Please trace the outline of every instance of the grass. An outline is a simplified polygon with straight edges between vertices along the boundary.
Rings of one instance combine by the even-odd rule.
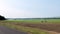
[[[35,28],[28,27],[20,26],[8,23],[0,23],[0,25],[8,27],[14,29],[22,31],[27,32],[30,34],[48,34],[48,32],[43,31],[39,29]]]
[[[19,30],[30,33],[31,34],[47,34],[49,33],[41,30],[42,29],[28,27],[21,26],[15,25],[13,24],[15,23],[28,23],[37,24],[42,23],[41,21],[46,21],[44,20],[8,20],[4,21],[0,21],[1,22],[0,25],[6,26],[10,28]],[[47,22],[46,23],[60,23],[60,19],[50,19],[46,20]],[[14,23],[12,24],[10,23]],[[44,23],[46,22],[43,22]]]
[[[41,22],[42,20],[44,24],[46,20],[47,22],[45,23],[60,23],[60,19],[49,19],[43,20],[45,19],[41,19],[39,20],[8,20],[8,22],[15,22],[19,23],[17,22],[24,23],[34,23],[32,24],[43,23]]]

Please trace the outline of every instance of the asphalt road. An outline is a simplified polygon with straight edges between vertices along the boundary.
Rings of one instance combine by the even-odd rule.
[[[25,32],[19,31],[12,29],[2,26],[0,26],[0,34],[29,34]]]

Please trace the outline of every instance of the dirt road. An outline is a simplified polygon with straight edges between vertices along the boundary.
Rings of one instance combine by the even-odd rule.
[[[28,34],[28,33],[20,31],[15,30],[2,26],[0,26],[0,34]]]

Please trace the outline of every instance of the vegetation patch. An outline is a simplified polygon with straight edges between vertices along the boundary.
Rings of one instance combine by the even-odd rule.
[[[8,27],[14,29],[22,31],[27,32],[31,34],[51,34],[45,31],[42,30],[45,30],[58,32],[60,33],[60,19],[49,19],[47,20],[10,20],[0,21],[0,25]]]
[[[37,28],[34,28],[22,26],[14,24],[13,25],[13,21],[12,23],[5,21],[1,21],[0,25],[3,26],[7,27],[18,30],[22,31],[27,32],[30,34],[48,34],[48,32],[43,31]]]

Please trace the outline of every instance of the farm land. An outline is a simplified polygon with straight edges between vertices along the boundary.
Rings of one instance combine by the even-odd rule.
[[[59,34],[60,32],[60,19],[47,19],[45,20],[41,19],[43,20],[39,19],[36,19],[32,20],[10,20],[0,21],[0,25],[3,26],[14,29],[24,31],[24,32],[28,32],[30,34]]]

